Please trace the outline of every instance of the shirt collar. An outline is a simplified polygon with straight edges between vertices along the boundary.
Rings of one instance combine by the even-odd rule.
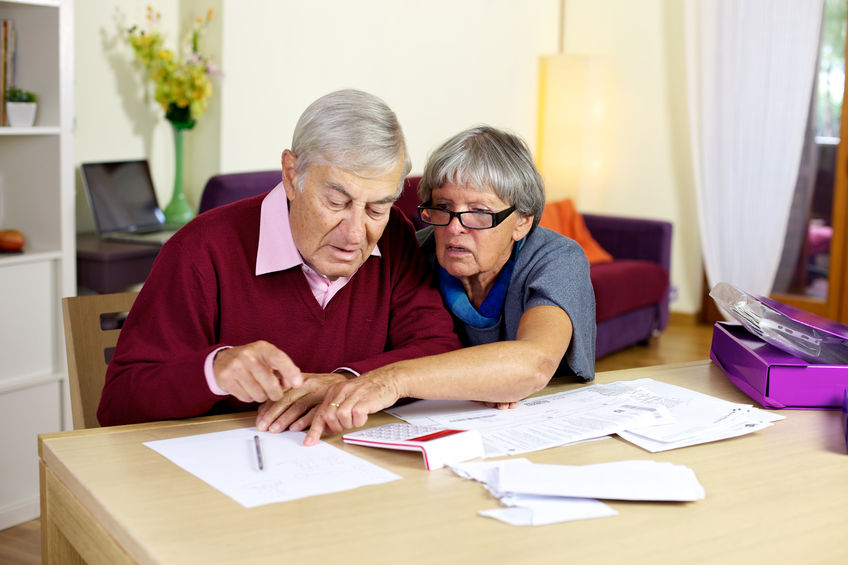
[[[259,237],[255,274],[260,275],[288,269],[306,264],[305,263],[294,242],[291,232],[287,199],[285,189],[281,181],[263,200],[261,207]],[[382,256],[376,244],[370,256]]]

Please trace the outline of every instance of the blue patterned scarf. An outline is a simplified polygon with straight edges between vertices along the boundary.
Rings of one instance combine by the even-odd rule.
[[[480,307],[479,311],[472,305],[460,281],[451,275],[442,266],[438,267],[439,284],[442,295],[448,309],[457,317],[474,328],[483,329],[494,327],[498,323],[522,240],[515,244],[510,258],[500,271],[493,285]]]

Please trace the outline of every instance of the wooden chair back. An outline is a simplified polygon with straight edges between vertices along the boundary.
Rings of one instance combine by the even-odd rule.
[[[99,427],[96,414],[105,380],[106,369],[117,341],[121,326],[138,293],[134,292],[68,297],[62,299],[64,328],[68,365],[72,415],[74,429],[82,429]]]

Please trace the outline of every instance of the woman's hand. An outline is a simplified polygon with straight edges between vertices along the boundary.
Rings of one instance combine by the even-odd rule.
[[[322,374],[313,374],[303,373],[303,385],[296,389],[285,389],[281,399],[274,401],[268,401],[259,406],[256,422],[256,428],[260,431],[280,432],[290,427],[292,423],[305,416],[311,409],[322,401],[326,393],[334,384],[347,382],[345,374],[334,373]]]
[[[495,408],[500,410],[511,409],[517,408],[519,402],[515,401],[516,402],[484,402],[484,405],[490,408]]]
[[[333,386],[328,390],[321,405],[292,424],[290,430],[298,430],[310,427],[303,444],[308,446],[316,444],[325,430],[335,433],[348,429],[364,426],[370,414],[377,412],[394,404],[400,397],[397,381],[389,375],[380,374],[379,370]]]

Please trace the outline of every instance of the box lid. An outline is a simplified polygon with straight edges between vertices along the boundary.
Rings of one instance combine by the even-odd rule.
[[[848,326],[842,324],[837,322],[791,306],[766,297],[761,296],[757,298],[767,306],[781,313],[796,322],[844,340],[848,341]]]

